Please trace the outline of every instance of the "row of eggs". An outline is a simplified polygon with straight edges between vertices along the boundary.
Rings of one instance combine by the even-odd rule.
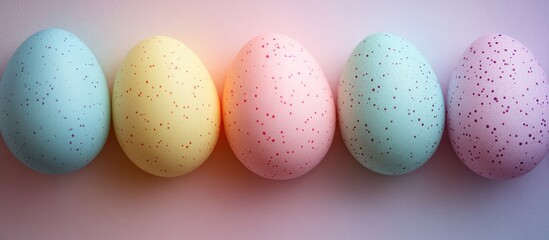
[[[58,29],[46,29],[31,36],[18,48],[7,65],[0,83],[0,131],[10,151],[26,166],[44,173],[57,174],[73,172],[85,166],[100,152],[108,136],[111,114],[117,139],[128,158],[144,171],[159,176],[170,177],[183,175],[199,167],[213,151],[223,122],[230,147],[242,164],[258,175],[272,179],[291,179],[309,172],[324,158],[332,142],[336,127],[336,113],[344,143],[356,160],[372,171],[387,175],[401,175],[420,168],[433,154],[440,143],[446,120],[452,145],[462,162],[479,175],[492,179],[506,179],[521,176],[534,168],[544,157],[549,148],[549,129],[546,118],[549,113],[549,87],[545,73],[533,55],[517,40],[503,34],[491,34],[479,38],[466,49],[454,70],[445,102],[437,77],[424,56],[404,38],[386,33],[374,34],[361,41],[351,54],[340,79],[337,104],[322,70],[310,53],[296,41],[284,35],[268,34],[253,38],[237,54],[226,78],[221,105],[213,81],[200,59],[184,44],[171,38],[159,36],[142,41],[131,50],[118,70],[114,84],[111,105],[108,86],[98,61],[84,43],[71,33]]]

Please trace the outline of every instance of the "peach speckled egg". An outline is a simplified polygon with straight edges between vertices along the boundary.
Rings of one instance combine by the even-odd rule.
[[[216,88],[206,68],[197,56],[187,47],[183,43],[168,37],[158,36],[143,41],[133,48],[127,56],[117,74],[113,90],[113,121],[116,135],[121,146],[127,156],[139,167],[147,172],[158,176],[171,177],[186,174],[199,166],[209,157],[215,146],[218,138],[220,127],[220,108]]]
[[[447,97],[448,105],[448,125],[451,142],[457,154],[463,163],[477,174],[490,179],[507,179],[522,176],[537,166],[544,157],[549,149],[549,128],[547,124],[549,117],[549,84],[545,73],[533,54],[520,42],[508,36],[501,34],[491,34],[479,38],[466,49],[455,69],[450,83]]]
[[[230,69],[225,83],[222,102],[225,131],[231,148],[240,161],[253,172],[261,176],[272,179],[290,179],[301,176],[314,168],[323,158],[331,145],[335,129],[336,118],[334,100],[328,83],[322,70],[310,53],[294,40],[284,35],[268,34],[253,38],[239,52]]]

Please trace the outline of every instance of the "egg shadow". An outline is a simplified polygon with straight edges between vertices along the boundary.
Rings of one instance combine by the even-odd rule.
[[[2,157],[0,160],[0,182],[2,186],[11,190],[5,194],[13,195],[13,193],[24,192],[18,190],[23,190],[30,186],[33,188],[39,188],[46,185],[57,183],[62,175],[49,175],[35,171],[21,163],[10,151],[4,139],[0,136],[0,156]]]
[[[118,142],[112,127],[110,133],[102,151],[93,162],[85,171],[89,174],[94,176],[89,177],[95,180],[89,187],[93,187],[98,192],[107,192],[109,197],[118,198],[118,200],[134,199],[138,198],[143,199],[153,199],[157,194],[162,195],[169,194],[169,191],[182,192],[195,181],[191,181],[197,177],[195,171],[183,176],[169,178],[156,176],[148,173],[138,167],[127,157]]]
[[[443,136],[442,141],[434,155],[425,166],[420,169],[422,176],[418,184],[424,184],[421,188],[422,194],[417,196],[427,205],[433,208],[455,214],[469,214],[473,216],[485,211],[504,198],[508,201],[512,201],[510,198],[520,197],[522,192],[527,192],[531,190],[525,186],[536,182],[540,175],[534,174],[528,174],[518,178],[506,180],[494,180],[488,179],[476,174],[462,163],[453,149],[447,131]]]

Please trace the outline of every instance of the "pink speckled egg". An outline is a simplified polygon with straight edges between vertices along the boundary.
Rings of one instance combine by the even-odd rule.
[[[336,120],[335,106],[331,90],[322,70],[310,53],[294,40],[286,36],[277,34],[267,34],[253,38],[241,49],[230,68],[224,87],[222,102],[223,120],[228,141],[237,158],[251,171],[266,178],[282,180],[296,178],[312,170],[323,158],[331,145],[334,135]]]
[[[507,179],[522,176],[537,166],[544,157],[549,149],[549,128],[547,124],[549,117],[549,87],[546,75],[535,57],[523,44],[508,36],[500,34],[491,34],[479,38],[467,48],[454,71],[449,87],[447,98],[447,115],[450,139],[454,149],[462,162],[474,172],[489,179]]]

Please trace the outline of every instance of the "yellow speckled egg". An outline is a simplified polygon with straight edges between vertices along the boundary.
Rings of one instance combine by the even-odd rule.
[[[171,38],[162,36],[156,36],[139,43],[130,51],[117,73],[113,89],[113,122],[117,139],[126,155],[140,168],[149,173],[157,176],[170,177],[183,175],[192,171],[201,165],[209,156],[213,150],[218,139],[220,128],[220,108],[216,88],[206,68],[199,58],[184,44]]]

